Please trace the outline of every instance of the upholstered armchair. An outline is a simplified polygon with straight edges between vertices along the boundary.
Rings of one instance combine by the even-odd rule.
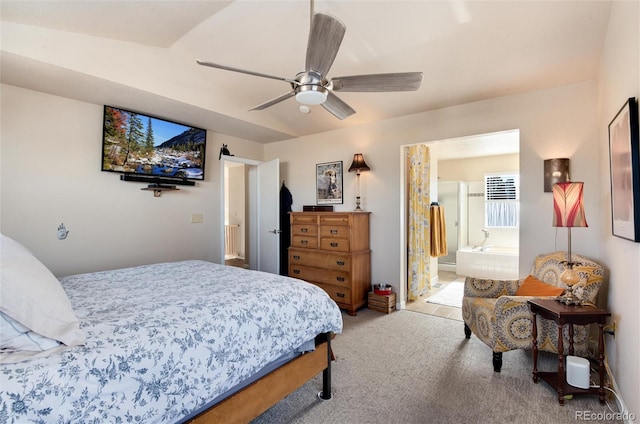
[[[534,298],[553,298],[557,296],[517,296],[516,293],[525,280],[497,280],[467,277],[465,281],[462,309],[466,339],[474,334],[492,349],[494,371],[499,373],[502,365],[502,353],[516,349],[532,349],[532,316],[527,300]],[[574,286],[574,293],[581,301],[595,304],[597,295],[604,278],[604,268],[593,261],[573,253],[572,261],[580,263],[573,266],[580,276],[580,282]],[[560,280],[560,275],[566,267],[562,262],[566,260],[566,252],[555,252],[537,256],[531,270],[531,275],[549,285],[566,288]],[[557,353],[558,330],[554,322],[537,316],[538,346],[539,350]],[[588,356],[589,327],[574,325],[574,354],[584,356]],[[563,345],[567,351],[569,336],[568,326],[564,326],[563,333],[564,338]]]

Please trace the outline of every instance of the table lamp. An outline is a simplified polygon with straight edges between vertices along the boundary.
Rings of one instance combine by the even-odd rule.
[[[566,294],[559,300],[568,305],[574,304],[576,305],[581,303],[573,292],[573,286],[580,281],[580,276],[573,268],[577,263],[573,262],[571,256],[571,227],[588,227],[584,211],[583,198],[583,182],[561,182],[553,185],[553,196],[554,204],[553,227],[568,227],[568,251],[565,272],[564,270],[560,277],[561,282],[567,286]]]
[[[351,172],[356,172],[357,179],[356,194],[356,207],[355,211],[362,211],[360,204],[360,173],[363,171],[369,171],[370,169],[365,162],[362,153],[355,153],[354,155],[352,163],[348,171]]]

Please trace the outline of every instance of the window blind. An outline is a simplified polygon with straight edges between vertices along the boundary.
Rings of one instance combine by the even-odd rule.
[[[490,175],[485,175],[485,226],[490,227],[519,227],[519,174],[492,174]]]

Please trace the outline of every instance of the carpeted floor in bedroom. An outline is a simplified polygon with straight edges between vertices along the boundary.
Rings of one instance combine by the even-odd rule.
[[[491,350],[474,336],[469,340],[464,338],[463,325],[460,321],[404,310],[387,315],[363,308],[355,317],[344,314],[344,330],[332,343],[337,360],[332,364],[333,400],[321,402],[317,397],[322,385],[321,375],[316,377],[255,420],[252,424],[277,424],[290,423],[309,424],[444,423],[529,423],[542,424],[575,423],[578,417],[587,415],[593,418],[613,417],[608,406],[600,405],[597,396],[576,396],[560,407],[555,391],[544,382],[534,384],[531,377],[532,361],[530,352],[521,350],[504,353],[502,373],[494,373]],[[553,370],[556,364],[556,356],[541,352],[539,370]],[[617,422],[593,419],[592,423]]]

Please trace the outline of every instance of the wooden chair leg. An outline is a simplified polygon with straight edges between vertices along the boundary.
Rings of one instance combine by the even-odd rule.
[[[464,327],[465,338],[470,339],[471,335],[471,330],[467,324],[465,322]]]
[[[493,352],[493,362],[494,372],[500,372],[502,364],[502,352]]]

